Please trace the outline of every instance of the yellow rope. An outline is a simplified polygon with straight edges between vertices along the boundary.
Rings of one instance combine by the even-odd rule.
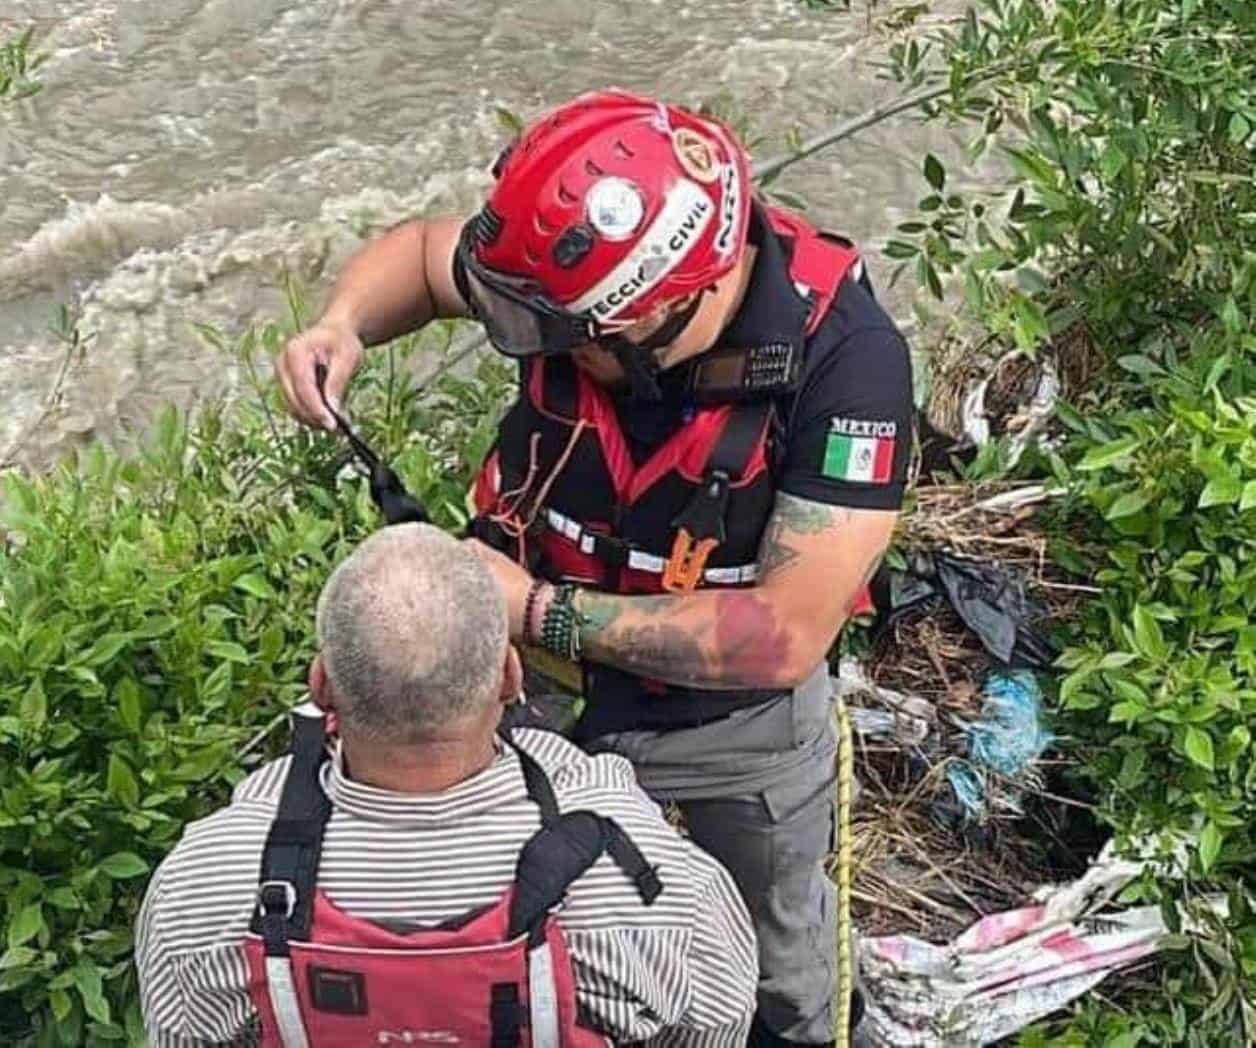
[[[836,713],[838,732],[838,845],[837,866],[838,880],[837,951],[838,967],[835,1004],[836,1020],[834,1039],[836,1048],[849,1048],[851,999],[854,988],[854,968],[852,950],[851,887],[853,859],[853,841],[851,815],[854,772],[853,738],[849,713],[841,696],[836,697]]]

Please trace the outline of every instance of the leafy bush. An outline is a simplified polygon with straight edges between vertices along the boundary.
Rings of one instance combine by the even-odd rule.
[[[123,458],[97,445],[49,475],[29,478],[9,473],[0,490],[0,826],[0,882],[6,939],[0,951],[0,1042],[73,1045],[119,1040],[143,1044],[131,958],[132,927],[147,873],[178,838],[183,825],[218,806],[302,690],[311,650],[313,605],[331,564],[379,522],[362,483],[343,471],[346,447],[334,438],[296,430],[261,387],[256,360],[273,360],[285,333],[273,324],[234,347],[256,388],[240,403],[207,407],[192,424],[167,409],[150,443],[136,458]],[[445,527],[458,527],[472,469],[484,455],[509,384],[502,364],[486,356],[473,379],[444,375],[420,397],[409,366],[449,349],[452,327],[380,352],[353,390],[364,429]]]
[[[1091,577],[1102,590],[1072,626],[1072,645],[1061,658],[1061,724],[1071,733],[1105,817],[1123,839],[1146,834],[1182,835],[1194,848],[1186,883],[1134,885],[1125,897],[1187,902],[1205,886],[1229,892],[1229,926],[1180,942],[1184,950],[1160,974],[1160,992],[1139,997],[1126,1012],[1103,1011],[1092,1001],[1055,1043],[1234,1045],[1256,1041],[1256,924],[1251,905],[1256,785],[1249,721],[1256,706],[1256,237],[1256,185],[1251,177],[1256,136],[1256,6],[1244,0],[988,0],[959,23],[919,34],[893,48],[894,74],[915,89],[948,88],[929,108],[935,116],[979,125],[971,155],[996,145],[1014,173],[1004,190],[986,195],[948,191],[948,173],[936,156],[923,158],[930,191],[885,250],[939,299],[948,278],[962,283],[968,317],[980,328],[1033,354],[1079,324],[1110,361],[1101,381],[1077,403],[1059,408],[1070,437],[1063,449],[1028,463],[1066,492],[1054,555],[1066,567]],[[1039,1030],[1024,1043],[1045,1043]]]

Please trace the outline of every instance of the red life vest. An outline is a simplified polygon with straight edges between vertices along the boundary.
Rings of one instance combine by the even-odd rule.
[[[540,576],[626,594],[754,584],[760,543],[775,501],[770,452],[776,401],[771,398],[700,406],[645,462],[635,465],[610,395],[566,357],[531,357],[523,363],[520,396],[501,422],[496,444],[479,472],[472,492],[476,513],[471,532],[524,563]],[[845,278],[861,265],[855,248],[819,232],[797,215],[777,208],[764,208],[768,226],[790,246],[788,274],[807,309],[804,334],[810,339],[825,319]],[[630,723],[642,727],[701,723],[777,696],[779,691],[698,692],[637,680],[608,667],[597,667],[597,692],[586,678],[584,694],[597,694],[602,711],[587,711],[581,725],[604,714],[608,705],[642,689],[668,698],[643,719],[635,714]],[[577,739],[600,732],[577,727]]]
[[[591,1048],[610,1044],[607,1038],[578,1022],[574,975],[563,934],[553,912],[570,886],[605,851],[633,878],[647,906],[662,891],[655,872],[613,821],[588,811],[559,814],[552,788],[541,767],[517,748],[530,798],[542,809],[542,827],[521,850],[515,881],[493,906],[452,927],[401,935],[342,912],[315,886],[322,836],[332,806],[320,785],[320,768],[326,757],[324,720],[311,704],[295,710],[291,764],[262,858],[258,909],[244,946],[249,968],[249,994],[261,1019],[263,1048],[355,1048],[366,1045],[459,1045],[489,1048]]]

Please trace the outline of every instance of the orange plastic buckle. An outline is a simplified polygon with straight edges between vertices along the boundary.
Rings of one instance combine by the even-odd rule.
[[[710,554],[718,545],[717,538],[705,538],[695,543],[688,531],[682,527],[676,534],[671,553],[664,570],[662,582],[663,590],[669,592],[686,592],[694,590],[702,578],[706,562]]]

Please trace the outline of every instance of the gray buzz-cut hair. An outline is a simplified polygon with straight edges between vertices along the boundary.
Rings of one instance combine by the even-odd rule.
[[[439,735],[445,727],[480,712],[499,699],[508,635],[507,612],[503,593],[476,554],[445,533],[427,524],[392,525],[374,533],[334,570],[323,589],[318,603],[317,628],[326,674],[336,694],[340,722],[359,737],[402,744],[419,743]]]

